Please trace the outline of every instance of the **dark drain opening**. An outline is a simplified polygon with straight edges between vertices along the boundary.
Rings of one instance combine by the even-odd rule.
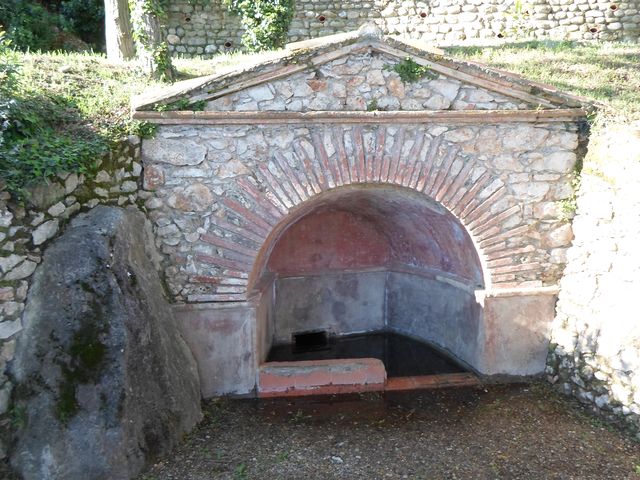
[[[293,334],[293,347],[295,353],[321,350],[329,348],[329,338],[326,330],[315,330],[313,331],[299,332]]]

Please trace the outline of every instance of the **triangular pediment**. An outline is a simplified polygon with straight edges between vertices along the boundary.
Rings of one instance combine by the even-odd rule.
[[[582,99],[558,92],[551,87],[527,81],[517,76],[489,69],[480,65],[448,58],[440,51],[421,44],[381,35],[378,29],[367,27],[358,31],[291,44],[283,51],[270,53],[240,67],[231,67],[214,75],[182,82],[160,91],[150,92],[133,100],[136,111],[179,111],[202,110],[213,112],[353,112],[376,111],[426,111],[529,110],[579,108],[585,104]],[[398,72],[398,65],[412,68],[419,73],[412,79]]]

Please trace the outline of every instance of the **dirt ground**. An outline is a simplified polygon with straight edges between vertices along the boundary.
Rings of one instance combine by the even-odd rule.
[[[140,476],[139,480],[166,479],[197,480],[218,479],[488,479],[640,479],[640,446],[626,434],[589,416],[575,403],[553,392],[545,385],[510,385],[451,389],[398,394],[377,394],[290,400],[215,400],[204,404],[205,419],[178,449]]]

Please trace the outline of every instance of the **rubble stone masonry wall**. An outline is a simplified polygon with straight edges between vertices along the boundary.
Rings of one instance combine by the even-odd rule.
[[[514,39],[524,37],[561,40],[626,40],[637,41],[640,35],[640,1],[632,0],[618,3],[614,0],[539,0],[523,1],[521,10],[516,8],[514,0],[433,0],[428,2],[412,0],[382,0],[339,2],[327,0],[297,0],[295,15],[289,30],[289,38],[291,42],[354,30],[368,22],[374,22],[387,33],[400,35],[429,42],[456,42],[481,39]],[[200,4],[183,0],[172,0],[165,32],[171,52],[190,56],[201,55],[207,57],[219,52],[234,50],[241,47],[242,29],[238,18],[227,11],[220,0],[213,0]]]
[[[568,252],[566,269],[562,279],[556,318],[552,327],[551,349],[548,361],[549,380],[565,393],[574,395],[597,412],[608,418],[624,418],[640,437],[640,324],[637,301],[640,290],[640,257],[637,252],[640,235],[640,193],[638,189],[640,174],[640,125],[627,126],[603,133],[591,142],[579,191],[576,216],[573,222],[575,240]]]

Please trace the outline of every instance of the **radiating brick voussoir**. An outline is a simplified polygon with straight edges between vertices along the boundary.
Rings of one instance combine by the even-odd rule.
[[[275,220],[279,220],[288,213],[288,209],[275,197],[267,192],[261,192],[248,178],[240,177],[237,182],[249,196],[251,196],[253,200],[262,206]]]

